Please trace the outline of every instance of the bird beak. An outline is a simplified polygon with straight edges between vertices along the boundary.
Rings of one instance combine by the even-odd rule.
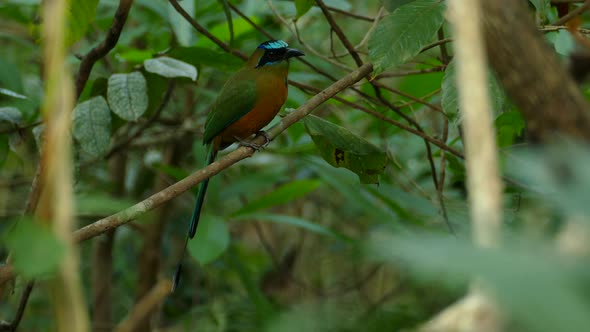
[[[291,48],[287,48],[287,52],[285,54],[285,59],[289,59],[289,58],[302,56],[306,55],[303,52],[296,49]]]

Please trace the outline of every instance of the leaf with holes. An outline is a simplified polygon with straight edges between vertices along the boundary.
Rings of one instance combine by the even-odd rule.
[[[111,134],[111,115],[107,104],[105,100],[102,96],[98,96],[81,103],[77,105],[73,112],[73,135],[82,150],[92,157],[99,157],[104,155],[107,151],[109,147]]]
[[[331,165],[335,167],[344,167],[356,173],[362,183],[378,183],[378,177],[383,171],[387,164],[388,160],[386,154],[380,149],[363,138],[351,132],[344,128],[315,116],[310,115],[304,118],[304,124],[308,133],[318,148],[322,157]]]
[[[168,57],[157,57],[159,58],[145,60],[144,64],[146,71],[168,78],[185,77],[195,81],[197,77],[197,69],[192,65],[179,60]]]
[[[379,22],[369,40],[369,57],[374,64],[376,72],[380,72],[388,68],[395,67],[408,61],[418,55],[421,49],[433,41],[438,30],[441,26],[444,20],[445,4],[439,0],[416,0],[400,7]]]
[[[143,75],[139,72],[134,72],[127,74],[114,74],[109,77],[107,91],[108,102],[113,112],[123,119],[130,121],[136,121],[147,110],[148,104],[147,84]]]

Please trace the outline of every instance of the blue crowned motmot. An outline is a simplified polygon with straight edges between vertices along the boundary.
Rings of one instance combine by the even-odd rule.
[[[305,55],[301,51],[288,47],[288,44],[280,40],[270,40],[259,45],[241,69],[228,79],[221,91],[213,107],[207,117],[204,129],[203,143],[208,146],[207,159],[207,165],[213,163],[218,151],[223,149],[235,142],[245,143],[243,141],[258,132],[274,118],[286,100],[288,92],[287,79],[290,58]],[[183,255],[187,244],[195,235],[209,180],[205,179],[200,185],[185,244]],[[174,278],[174,288],[178,283],[182,266],[180,262]]]

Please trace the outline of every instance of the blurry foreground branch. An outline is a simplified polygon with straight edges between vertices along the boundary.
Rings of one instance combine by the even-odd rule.
[[[483,247],[489,247],[497,245],[500,236],[501,220],[501,183],[498,170],[498,163],[495,138],[488,89],[487,68],[480,22],[481,12],[480,3],[487,0],[449,0],[448,16],[453,27],[456,39],[457,82],[460,107],[463,117],[463,125],[465,133],[465,143],[467,174],[467,184],[471,219],[473,224],[473,236],[476,244]],[[502,320],[489,294],[479,285],[475,285],[466,297],[443,311],[423,327],[422,331],[492,332],[501,330]]]

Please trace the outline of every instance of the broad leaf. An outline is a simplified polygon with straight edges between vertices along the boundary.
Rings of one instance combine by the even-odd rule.
[[[402,6],[411,2],[416,1],[414,0],[385,0],[383,3],[383,4],[388,11],[391,12],[395,11],[398,8]]]
[[[316,189],[321,185],[321,182],[317,180],[300,180],[298,181],[290,182],[251,202],[232,215],[236,215],[254,212],[255,211],[281,205],[303,196]]]
[[[89,26],[94,20],[96,14],[96,10],[99,0],[71,0],[66,3],[68,3],[67,28],[66,45],[71,45],[84,36]]]
[[[459,107],[458,92],[456,82],[456,68],[455,61],[451,61],[445,70],[442,86],[442,101],[441,101],[443,109],[450,118],[455,120],[459,120]],[[505,95],[501,86],[491,71],[488,71],[488,81],[489,95],[492,105],[493,112],[497,112],[501,111],[505,101]]]
[[[17,108],[13,107],[0,107],[0,131],[10,130],[20,123],[22,122],[22,114]]]
[[[444,20],[445,4],[439,0],[417,0],[400,7],[379,22],[375,30],[369,40],[369,57],[374,64],[376,72],[380,72],[388,68],[395,67],[408,61],[418,55],[421,49],[433,41],[438,30],[441,26]]]
[[[194,29],[187,20],[178,13],[170,3],[168,3],[168,17],[172,30],[173,30],[177,40],[180,45],[185,46],[194,45],[197,39],[197,36]],[[180,6],[190,15],[194,17],[195,9],[195,0],[186,0],[178,2]]]
[[[362,183],[378,183],[378,177],[383,171],[387,164],[388,160],[386,154],[380,149],[363,138],[343,128],[313,115],[310,115],[304,118],[304,123],[307,131],[318,148],[322,157],[331,165],[335,167],[344,167],[356,173]]]
[[[344,235],[330,229],[324,226],[302,218],[292,216],[276,214],[258,213],[248,213],[231,218],[234,220],[254,220],[266,222],[271,222],[299,227],[316,234],[324,235],[337,238],[344,241],[350,241],[350,238]]]
[[[315,1],[313,0],[294,0],[295,5],[297,14],[297,18],[301,17],[302,16],[309,11],[312,6],[314,5]]]
[[[27,99],[27,97],[26,96],[13,91],[8,89],[0,88],[0,94],[6,95],[12,97],[20,99]]]
[[[102,96],[98,96],[81,103],[77,105],[73,112],[73,133],[74,137],[79,144],[82,150],[92,157],[100,157],[106,153],[110,145],[111,129],[111,115],[107,104],[105,100]]]
[[[162,76],[170,78],[181,77],[185,77],[189,78],[194,81],[196,80],[197,76],[197,70],[194,66],[179,60],[167,57],[160,57],[153,59],[149,59],[144,62],[145,69],[149,72],[157,74]]]
[[[32,278],[45,276],[56,271],[65,251],[65,247],[53,234],[47,226],[31,219],[24,218],[19,220],[9,232],[3,236],[7,247],[11,253],[15,269],[20,273],[27,278]]]
[[[189,241],[188,246],[189,253],[200,263],[204,265],[209,263],[215,260],[227,250],[230,240],[230,236],[228,227],[222,218],[210,215],[203,215],[201,218],[195,235],[196,241]]]
[[[130,121],[136,121],[147,110],[148,104],[147,85],[144,76],[139,72],[134,72],[127,74],[114,74],[109,78],[107,92],[108,102],[113,112],[123,119]]]
[[[242,66],[243,62],[239,59],[227,53],[219,52],[203,47],[179,47],[172,50],[169,54],[171,56],[194,66],[203,66],[212,67],[224,71],[231,71],[236,70]]]

